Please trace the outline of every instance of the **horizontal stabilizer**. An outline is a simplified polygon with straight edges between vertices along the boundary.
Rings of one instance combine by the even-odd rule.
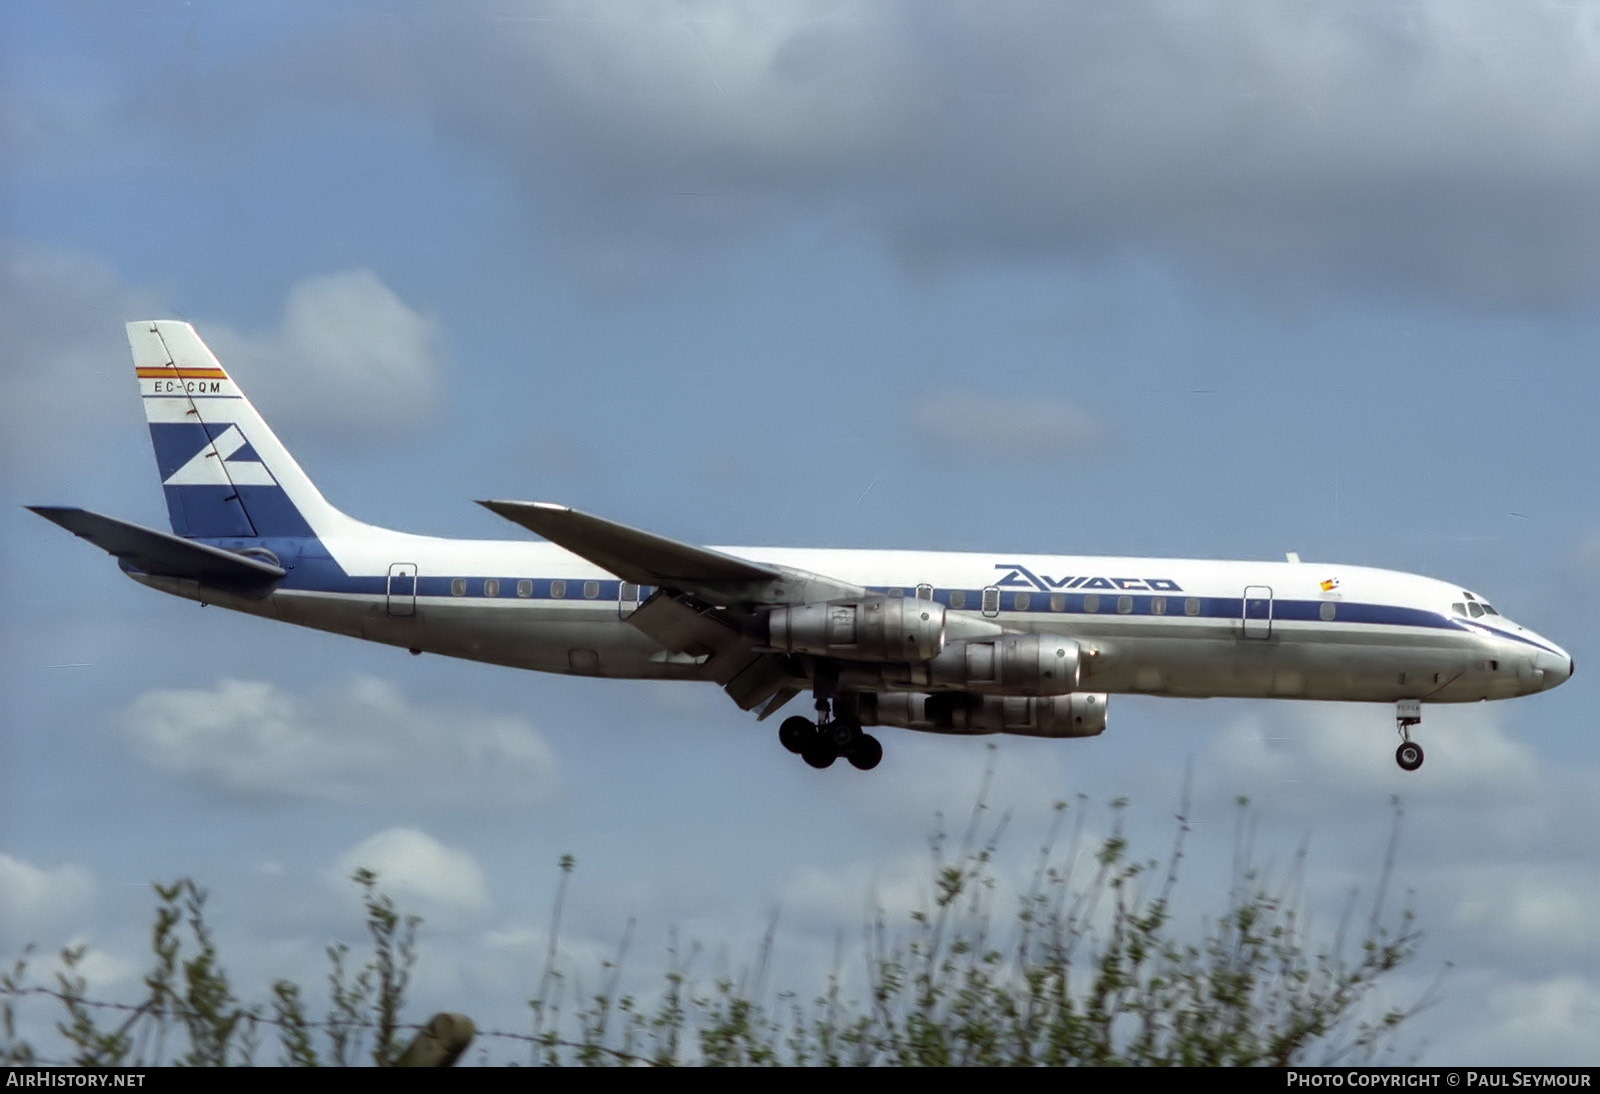
[[[130,567],[151,575],[193,579],[208,585],[242,593],[263,592],[285,575],[285,569],[267,562],[78,508],[29,506],[32,511],[101,548]]]
[[[628,581],[640,584],[675,587],[768,582],[781,577],[779,570],[693,545],[683,543],[555,504],[513,501],[480,501],[486,508]]]

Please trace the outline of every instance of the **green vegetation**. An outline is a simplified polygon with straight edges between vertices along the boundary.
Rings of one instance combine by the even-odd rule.
[[[865,932],[859,986],[836,971],[818,995],[766,991],[761,982],[775,946],[771,930],[753,962],[751,982],[696,982],[677,956],[652,999],[622,993],[620,961],[607,966],[605,988],[587,997],[560,965],[555,935],[575,862],[564,856],[548,956],[531,1001],[528,1032],[481,1034],[470,1059],[557,1064],[1281,1065],[1370,1060],[1389,1051],[1405,1020],[1419,1008],[1378,1005],[1383,979],[1413,956],[1419,937],[1409,912],[1387,926],[1380,910],[1393,859],[1384,866],[1372,912],[1359,931],[1348,931],[1355,903],[1331,939],[1314,939],[1286,891],[1270,891],[1239,848],[1227,905],[1207,922],[1181,921],[1173,912],[1188,825],[1163,860],[1135,859],[1118,824],[1108,838],[1093,840],[1080,815],[1063,848],[1059,827],[1051,832],[1011,915],[996,909],[1006,889],[993,864],[1002,823],[981,839],[982,806],[955,849],[936,837],[932,898],[904,924],[870,923]],[[424,1015],[407,998],[419,920],[400,914],[369,871],[354,877],[362,892],[371,954],[358,964],[345,946],[331,946],[326,1016],[312,1020],[299,985],[279,980],[266,1004],[243,1004],[225,973],[205,916],[205,894],[188,880],[156,888],[158,903],[144,1000],[127,1004],[91,1001],[80,968],[82,949],[64,951],[52,984],[32,983],[26,956],[0,979],[0,1063],[67,1062],[88,1065],[394,1064]],[[67,1057],[42,1061],[16,1031],[17,1006],[59,1006]]]

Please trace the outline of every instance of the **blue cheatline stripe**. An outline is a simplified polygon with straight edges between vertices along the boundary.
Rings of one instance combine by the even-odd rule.
[[[616,603],[624,583],[617,579],[568,579],[513,577],[455,577],[424,574],[415,577],[415,595],[442,599],[532,601]],[[391,589],[389,575],[348,575],[325,552],[319,557],[296,552],[293,544],[266,540],[220,540],[215,545],[235,550],[250,546],[264,546],[276,553],[289,572],[279,587],[288,591],[370,596],[385,596]],[[412,579],[397,577],[394,589],[397,595],[409,595]],[[638,598],[641,602],[654,590],[654,586],[639,586]],[[485,591],[490,580],[499,585],[492,595]],[[585,586],[595,585],[595,596],[585,596]],[[528,595],[521,595],[519,584],[528,582]],[[465,584],[460,595],[454,591],[457,580]],[[563,584],[563,595],[557,596],[554,588]]]
[[[1018,608],[1014,591],[1001,593],[1001,613],[1091,618],[1127,616],[1177,620],[1189,619],[1239,621],[1243,598],[1100,593],[1097,611],[1086,610],[1083,594],[1027,593],[1026,607]],[[563,579],[525,576],[459,577],[422,574],[415,579],[416,596],[446,600],[543,601],[557,603],[616,603],[624,583],[617,579]],[[381,597],[391,592],[388,575],[354,576],[345,573],[315,538],[294,537],[286,539],[211,539],[206,542],[229,549],[266,546],[290,569],[280,588],[289,591]],[[1336,601],[1335,624],[1405,626],[1472,633],[1476,630],[1545,650],[1549,647],[1520,635],[1457,620],[1441,613],[1400,606]],[[1325,601],[1273,599],[1273,621],[1323,622],[1320,612]],[[935,589],[933,600],[949,607],[953,593],[965,596],[963,611],[981,611],[981,589]],[[1198,599],[1200,612],[1191,616],[1184,611],[1185,600]],[[1120,596],[1131,596],[1131,609],[1124,613],[1117,610]],[[637,597],[642,603],[656,588],[640,585]],[[1167,611],[1157,615],[1151,602],[1164,598]],[[886,596],[890,589],[907,587],[868,587],[868,592]],[[1065,597],[1062,611],[1051,607],[1051,596]],[[583,588],[592,582],[597,588],[594,597],[585,597]],[[519,594],[519,582],[530,582],[528,596]],[[395,595],[408,595],[410,589],[396,583]],[[462,594],[453,593],[456,580],[466,583]],[[498,582],[493,596],[486,592],[487,581]],[[560,582],[565,595],[555,596],[554,588]]]

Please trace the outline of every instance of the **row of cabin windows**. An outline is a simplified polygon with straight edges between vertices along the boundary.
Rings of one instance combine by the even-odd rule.
[[[1097,594],[1085,594],[1082,599],[1082,612],[1095,613],[1110,609],[1110,597],[1106,598],[1107,606],[1102,609],[1102,597]],[[991,588],[982,593],[982,610],[989,614],[1000,611],[1000,592]],[[1012,593],[1011,604],[1012,610],[1021,611],[1031,610],[1034,594],[1026,592]],[[1134,608],[1134,598],[1128,594],[1115,597],[1115,611],[1119,614],[1131,614]],[[1149,614],[1164,615],[1168,612],[1168,598],[1157,596],[1149,599]],[[1049,596],[1049,611],[1062,612],[1067,611],[1067,598],[1065,594],[1056,593]],[[1201,614],[1201,598],[1190,597],[1183,600],[1183,612],[1190,617]],[[965,592],[957,590],[949,593],[949,607],[959,610],[966,607],[967,597]],[[1320,618],[1326,622],[1336,619],[1337,609],[1335,602],[1323,602],[1319,609]],[[896,595],[897,590],[890,589],[890,595]]]
[[[1000,591],[991,587],[982,592],[982,611],[993,613],[1000,611]],[[1031,609],[1033,594],[1026,592],[1012,593],[1012,610],[1025,611]],[[1085,594],[1082,599],[1082,612],[1098,614],[1101,610],[1101,597],[1096,594]],[[1128,594],[1116,597],[1115,612],[1129,615],[1133,610],[1134,598]],[[1150,615],[1166,615],[1168,607],[1168,597],[1151,597],[1150,602]],[[488,597],[498,597],[500,590],[500,579],[490,578],[482,580],[482,594]],[[966,608],[967,596],[966,591],[954,590],[949,593],[949,607],[959,610]],[[1067,596],[1057,593],[1049,595],[1049,611],[1060,612],[1067,611]],[[567,581],[554,579],[550,584],[550,597],[559,599],[567,596]],[[1190,597],[1183,600],[1184,614],[1197,617],[1201,610],[1200,598]],[[530,598],[533,592],[533,581],[526,579],[517,580],[516,593],[519,598]],[[585,581],[582,586],[582,597],[595,600],[599,595],[599,581]],[[1336,604],[1325,601],[1320,608],[1320,618],[1331,622],[1336,616]],[[455,596],[466,596],[468,583],[464,577],[452,580],[451,593]],[[932,600],[934,591],[932,585],[921,585],[916,588],[917,599]],[[904,596],[904,589],[889,588],[889,596]],[[623,593],[630,591],[634,587],[624,584]],[[1454,607],[1462,615],[1460,605]]]
[[[482,595],[489,597],[499,597],[501,583],[499,579],[489,578],[482,581]],[[533,594],[533,582],[528,579],[521,579],[516,582],[516,595],[521,598],[530,598]],[[582,596],[587,599],[595,599],[599,596],[600,586],[599,581],[587,581],[582,584]],[[567,594],[567,582],[563,580],[553,580],[550,584],[550,597],[555,598],[565,598]],[[464,578],[452,579],[451,592],[453,596],[466,596],[468,588],[468,580]],[[624,591],[634,586],[624,585]]]
[[[994,589],[986,589],[982,595],[982,611],[991,612],[1000,610],[1000,592]],[[1034,594],[1026,592],[1012,593],[1011,610],[1022,611],[1031,610]],[[1101,611],[1101,597],[1097,594],[1085,594],[1082,599],[1082,612],[1097,613]],[[1049,595],[1049,611],[1064,613],[1067,609],[1067,595],[1059,593]],[[1134,597],[1127,595],[1115,597],[1115,612],[1122,614],[1132,613],[1134,606]],[[949,607],[960,611],[967,606],[967,593],[956,589],[949,594]],[[1168,597],[1153,597],[1150,601],[1150,613],[1156,615],[1168,614]],[[1188,616],[1198,616],[1201,610],[1201,599],[1192,597],[1184,599],[1183,610]],[[1332,618],[1326,611],[1332,605],[1326,605],[1324,618]],[[888,595],[897,595],[897,590],[890,589]]]

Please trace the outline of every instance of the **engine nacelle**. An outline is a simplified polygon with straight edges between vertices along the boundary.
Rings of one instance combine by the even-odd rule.
[[[945,606],[934,601],[901,597],[873,597],[855,601],[798,605],[773,609],[768,616],[768,645],[784,652],[807,653],[842,659],[881,662],[923,662],[938,656],[945,644]]]
[[[1049,738],[1089,737],[1099,735],[1106,728],[1108,699],[1107,694],[1079,692],[1060,696],[1001,696],[954,693],[862,693],[856,696],[856,716],[863,725],[885,725],[935,732],[970,734],[1004,733]]]
[[[992,640],[949,643],[939,656],[927,662],[909,666],[908,680],[915,687],[964,691],[995,695],[1060,695],[1076,691],[1081,677],[1081,653],[1077,642],[1051,634],[1005,635]]]

